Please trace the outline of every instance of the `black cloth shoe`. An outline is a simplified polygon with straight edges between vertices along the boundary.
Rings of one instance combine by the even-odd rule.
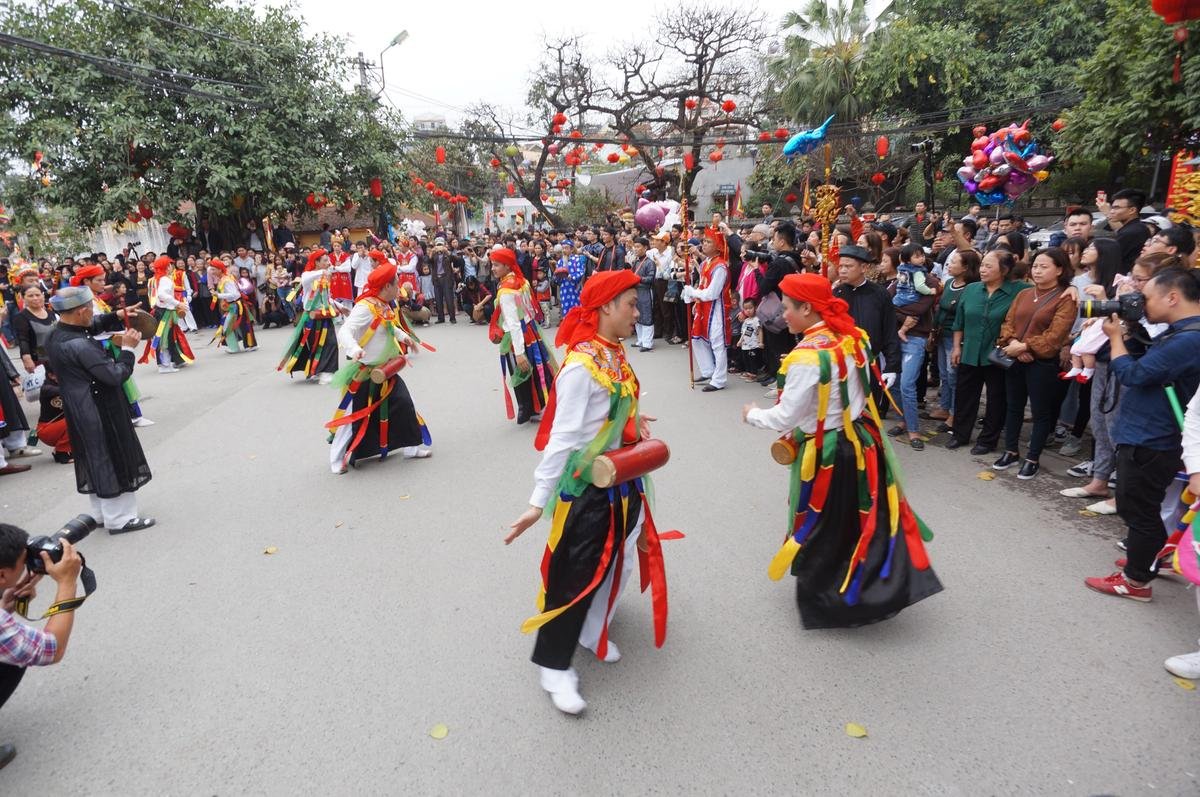
[[[11,744],[0,745],[0,770],[8,764],[15,758],[17,751],[15,745]]]
[[[993,453],[995,448],[980,444],[976,444],[970,451],[970,454],[978,456]]]
[[[702,390],[702,392],[713,392],[725,389],[721,387],[716,387],[708,383]]]
[[[952,431],[952,427],[946,423],[942,422],[937,425],[936,430],[937,433],[944,433]]]
[[[110,535],[113,535],[142,530],[154,526],[156,522],[154,518],[141,518],[139,517],[129,521],[122,527],[115,529],[109,529]]]
[[[1023,463],[1016,477],[1022,480],[1030,480],[1034,478],[1040,469],[1039,463],[1031,460],[1026,459]]]
[[[992,466],[993,469],[998,470],[1005,470],[1007,469],[1020,460],[1019,454],[1006,451],[1000,458],[996,460]]]
[[[946,445],[945,447],[950,450],[955,450],[967,444],[961,441],[956,438],[952,438]]]
[[[911,438],[909,442],[912,449],[916,451],[921,451],[925,450],[925,443],[923,439],[919,438]]]
[[[517,415],[516,422],[518,425],[522,425],[526,423],[530,420],[532,414],[530,410],[525,408],[520,408]]]
[[[897,425],[887,431],[888,436],[895,437],[899,437],[907,433],[907,429],[903,426]]]

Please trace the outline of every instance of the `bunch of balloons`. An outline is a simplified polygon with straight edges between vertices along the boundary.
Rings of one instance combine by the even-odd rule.
[[[973,129],[974,138],[969,155],[965,156],[957,174],[967,193],[972,194],[977,202],[984,206],[1013,202],[1025,192],[1049,176],[1048,168],[1055,158],[1043,154],[1028,129],[1029,119],[1022,124],[1013,123],[989,134],[985,126],[978,126]]]
[[[634,219],[639,228],[648,233],[664,227],[669,227],[679,222],[679,203],[674,200],[666,200],[653,202],[644,196],[638,201],[638,208],[634,215]]]

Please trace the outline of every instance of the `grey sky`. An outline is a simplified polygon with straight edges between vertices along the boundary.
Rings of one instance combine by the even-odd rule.
[[[655,16],[667,4],[642,0],[613,0],[592,6],[544,2],[540,0],[494,4],[472,0],[456,3],[384,3],[377,0],[295,0],[310,29],[349,37],[351,43],[345,56],[352,59],[360,48],[369,60],[378,61],[380,51],[400,30],[409,30],[409,40],[389,51],[384,58],[389,98],[410,118],[424,114],[442,114],[453,124],[461,119],[461,109],[482,99],[516,110],[523,106],[529,74],[540,55],[539,47],[543,34],[586,33],[593,51],[601,52],[620,41],[644,37]],[[776,29],[784,14],[803,5],[799,0],[762,0],[758,4]],[[256,0],[261,4],[277,4],[275,0]]]

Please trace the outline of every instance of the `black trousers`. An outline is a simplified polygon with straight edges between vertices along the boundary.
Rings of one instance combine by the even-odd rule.
[[[1150,581],[1156,575],[1151,569],[1168,536],[1159,510],[1170,484],[1179,466],[1182,452],[1180,448],[1169,451],[1161,451],[1140,446],[1117,445],[1117,478],[1116,497],[1117,513],[1127,526],[1127,563],[1123,571],[1128,578],[1140,582]]]
[[[611,490],[614,497],[610,502],[610,490],[589,486],[573,501],[564,523],[562,536],[551,557],[546,586],[545,607],[548,611],[568,603],[591,583],[599,566],[609,533],[610,517],[614,531],[611,554],[605,574],[615,566],[618,556],[639,518],[641,506],[640,494],[629,484],[628,515],[623,517],[619,487]],[[594,595],[594,590],[560,615],[539,628],[531,660],[536,664],[549,669],[568,670]]]
[[[1059,363],[1055,360],[1035,360],[1029,363],[1017,361],[1006,372],[1007,413],[1005,432],[1005,443],[1007,451],[1018,452],[1026,402],[1030,403],[1033,422],[1026,459],[1037,462],[1047,439],[1053,430],[1063,397],[1062,380],[1058,379]]]
[[[796,345],[796,337],[787,330],[778,333],[772,332],[763,328],[765,365],[768,372],[774,374],[778,372],[782,358],[786,356]]]
[[[10,664],[5,663],[0,665],[0,708],[4,705],[14,692],[25,674],[26,668]]]
[[[447,307],[449,316],[453,322],[456,318],[456,301],[453,276],[437,278],[434,283],[435,291],[435,307],[439,321],[444,321]]]
[[[996,447],[1004,425],[1007,407],[1006,376],[1005,370],[996,365],[974,366],[963,363],[957,368],[955,395],[955,411],[953,421],[954,437],[962,444],[968,444],[978,416],[980,400],[985,388],[987,392],[987,403],[982,430],[977,439],[977,444],[992,448]]]

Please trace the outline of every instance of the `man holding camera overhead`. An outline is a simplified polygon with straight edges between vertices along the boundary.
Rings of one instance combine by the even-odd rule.
[[[134,367],[134,351],[142,336],[135,329],[125,329],[121,318],[111,313],[94,316],[92,291],[85,286],[60,289],[50,301],[60,318],[46,345],[52,367],[59,380],[67,426],[73,449],[77,491],[91,496],[91,514],[113,534],[141,530],[154,525],[154,519],[138,517],[135,491],[152,478],[132,423],[122,385],[131,375]],[[121,333],[119,357],[113,361],[95,336],[103,332]]]
[[[73,625],[74,611],[68,611],[52,614],[43,631],[19,622],[13,614],[18,598],[34,598],[36,585],[41,577],[27,569],[27,549],[28,535],[22,529],[6,524],[0,524],[0,707],[4,704],[16,689],[27,667],[55,664],[63,658]],[[62,558],[55,563],[47,552],[41,554],[45,571],[57,584],[55,604],[76,598],[77,582],[82,566],[82,559],[69,542],[64,540]],[[8,764],[17,754],[13,744],[0,744],[0,769]]]
[[[1153,340],[1144,356],[1135,359],[1126,348],[1125,331],[1116,312],[1104,321],[1104,332],[1108,335],[1111,348],[1110,373],[1124,388],[1112,436],[1117,448],[1117,512],[1128,528],[1126,541],[1127,558],[1113,575],[1085,579],[1086,586],[1098,592],[1145,602],[1152,600],[1150,583],[1157,574],[1157,560],[1167,537],[1159,509],[1180,464],[1182,435],[1168,390],[1172,389],[1179,404],[1186,405],[1200,385],[1200,271],[1168,267],[1151,278],[1143,290],[1145,319],[1153,323],[1168,323],[1167,330]],[[1121,313],[1131,328],[1138,328],[1137,309],[1124,304]]]

